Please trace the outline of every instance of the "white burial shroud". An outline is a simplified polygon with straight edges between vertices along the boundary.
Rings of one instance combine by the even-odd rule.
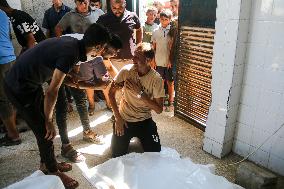
[[[89,182],[98,189],[241,189],[241,187],[230,182],[223,177],[214,174],[215,165],[202,165],[193,163],[189,158],[181,159],[179,154],[175,150],[168,148],[163,148],[161,153],[151,152],[153,153],[133,153],[120,157],[111,159],[100,165],[93,168],[87,173],[83,173]]]

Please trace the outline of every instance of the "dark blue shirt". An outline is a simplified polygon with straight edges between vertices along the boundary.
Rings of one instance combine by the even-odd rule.
[[[121,39],[123,43],[123,47],[119,52],[116,58],[121,59],[131,59],[133,56],[136,45],[133,37],[134,29],[138,29],[141,28],[141,24],[137,15],[133,12],[131,12],[127,10],[126,9],[122,17],[118,17],[114,15],[111,11],[99,17],[97,21],[98,24],[101,24],[108,28],[111,32],[118,35]]]
[[[55,27],[57,24],[65,14],[71,11],[71,8],[62,4],[62,6],[59,12],[57,12],[53,6],[47,10],[45,12],[43,20],[42,27],[49,30],[50,32],[50,37],[55,37],[55,30],[54,32]],[[62,34],[68,33],[68,31],[64,31],[66,32]]]
[[[53,72],[56,68],[66,74],[70,72],[75,64],[81,61],[85,61],[87,60],[85,48],[83,42],[78,40],[71,37],[62,37],[60,38],[51,38],[43,41],[34,47],[27,50],[18,58],[6,77],[5,80],[8,86],[12,86],[11,90],[18,94],[25,93],[31,93],[37,90],[43,83],[48,81],[52,78]]]

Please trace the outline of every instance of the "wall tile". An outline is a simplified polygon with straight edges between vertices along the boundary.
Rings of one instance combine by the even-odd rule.
[[[283,93],[284,89],[284,79],[283,77],[284,71],[279,71],[271,69],[263,69],[263,72],[258,74],[262,74],[264,79],[262,85],[262,89],[266,90],[270,90],[274,92],[281,93]]]
[[[229,1],[227,0],[217,0],[217,4],[216,15],[217,20],[228,20],[229,18],[228,9],[229,5]]]
[[[239,21],[238,36],[238,41],[239,43],[243,43],[248,41],[249,25],[250,21],[248,20],[241,20]]]
[[[229,15],[229,19],[238,20],[239,20],[240,15],[241,1],[242,0],[228,0],[229,2],[229,6],[227,10],[228,10]]]
[[[271,155],[269,159],[269,161],[268,168],[282,175],[284,175],[284,159],[280,158],[276,156]]]
[[[224,43],[226,40],[226,26],[228,21],[220,20],[219,21],[218,17],[215,23],[215,31],[214,42],[220,42]]]
[[[248,42],[255,43],[267,44],[268,42],[269,30],[268,25],[269,27],[270,22],[266,21],[254,21],[256,22],[251,22],[249,26],[249,29]]]
[[[239,122],[244,124],[248,126],[253,126],[256,118],[255,116],[256,114],[256,109],[242,104],[241,103],[238,116],[238,120]]]
[[[213,141],[212,144],[213,144],[212,149],[212,155],[217,156],[215,157],[221,158],[223,148],[223,144],[221,144],[217,142]]]
[[[247,43],[238,42],[237,44],[236,53],[235,66],[237,66],[244,65],[246,60],[246,53],[247,47]]]
[[[284,22],[284,1],[282,0],[274,0],[274,4],[272,12],[272,20],[277,21],[279,21]]]
[[[230,91],[230,95],[231,93],[230,97],[229,106],[235,106],[239,104],[240,103],[241,89],[242,89],[241,85],[235,85],[237,86],[232,86],[231,90]]]
[[[271,133],[266,132],[266,131],[255,129],[252,130],[251,143],[250,143],[253,147],[257,148],[261,145],[263,144],[263,146],[259,148],[261,149],[261,150],[266,152],[269,153],[270,153],[270,152],[273,142],[272,138],[271,137],[268,141],[267,138],[271,136]],[[265,143],[263,142],[266,141]]]
[[[242,94],[240,102],[244,105],[248,106],[253,107],[256,109],[259,103],[260,92],[260,88],[249,86],[251,85],[243,85]]]
[[[206,137],[205,137],[203,141],[203,150],[211,154],[212,153],[213,143],[212,145],[212,140]]]
[[[265,59],[266,53],[268,49],[266,44],[260,44],[252,43],[248,43],[247,46],[246,58],[245,61],[248,66],[261,67],[265,64]]]
[[[234,41],[236,42],[238,38],[238,36],[239,22],[241,21],[237,20],[229,20],[226,24],[225,33],[226,31],[226,39],[225,37],[226,42],[234,42]]]
[[[253,0],[242,0],[240,14],[240,19],[249,19],[250,17],[250,15],[252,3],[251,1]]]
[[[236,140],[240,141],[247,144],[250,144],[252,132],[252,127],[250,126],[245,125],[241,123],[237,122],[235,130],[235,136],[234,136]]]
[[[234,124],[227,125],[225,128],[224,143],[228,143],[229,141],[233,141],[235,132],[236,123],[232,123]]]
[[[268,20],[270,17],[272,12],[273,6],[273,1],[275,0],[254,0],[252,6],[252,14],[251,19],[256,20]]]
[[[265,69],[269,69],[275,71],[284,71],[284,46],[269,45],[266,47],[265,60],[264,65],[263,65]]]
[[[241,141],[236,139],[237,140],[234,140],[233,148],[233,152],[242,156],[245,157],[250,153],[250,145]]]
[[[229,106],[227,116],[228,116],[227,123],[227,124],[231,125],[229,124],[232,124],[236,123],[238,117],[238,113],[239,107],[240,104],[238,104],[234,106]]]
[[[249,159],[250,160],[256,163],[257,164],[261,165],[265,167],[269,166],[268,165],[269,153],[263,151],[259,149],[255,152],[255,153],[250,156]],[[253,151],[257,148],[251,147],[250,150],[251,153]]]
[[[262,90],[260,95],[259,102],[260,102],[259,107],[260,108],[265,111],[272,113],[276,112],[278,111],[280,107],[280,103],[282,96],[280,93],[276,93],[271,91],[264,91]]]
[[[271,151],[271,155],[278,156],[279,158],[283,158],[284,160],[284,138],[279,137],[275,137],[270,141],[272,141],[271,144],[272,142],[272,147],[270,153]]]
[[[230,140],[223,144],[222,154],[220,155],[223,157],[228,154],[232,151],[233,143],[233,139]]]
[[[263,75],[265,70],[263,68],[259,67],[252,66],[248,65],[245,66],[244,77],[243,84],[250,85],[256,87],[261,87],[264,79]]]
[[[259,106],[256,112],[254,128],[260,130],[265,131],[271,134],[274,130],[273,128],[275,127],[276,121],[276,114],[272,113],[269,113],[264,110],[262,106]]]
[[[284,23],[282,22],[268,22],[267,24],[269,29],[269,33],[267,34],[269,34],[267,38],[268,38],[268,43],[274,45],[278,46],[282,46],[283,48],[284,44],[284,39],[283,35],[284,31]]]

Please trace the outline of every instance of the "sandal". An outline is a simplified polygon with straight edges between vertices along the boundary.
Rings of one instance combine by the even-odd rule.
[[[86,131],[83,131],[83,140],[87,141],[88,142],[92,142],[98,144],[103,144],[104,142],[102,141],[103,137],[101,136],[100,136],[90,129]]]
[[[65,162],[59,162],[61,163],[57,163],[57,167],[60,172],[67,172],[72,170],[72,165]],[[40,163],[40,167],[39,170],[41,170],[44,174],[48,174],[48,170],[45,165],[44,163]]]
[[[4,137],[0,139],[0,146],[12,146],[21,144],[21,142],[22,142],[20,138],[16,139],[13,139],[8,136],[8,134],[4,134],[6,135]]]
[[[62,146],[61,149],[61,155],[66,158],[70,160],[72,162],[76,163],[81,162],[85,160],[85,157],[80,153],[75,150],[71,144],[65,147]]]
[[[61,180],[63,184],[66,189],[74,189],[78,187],[79,185],[79,183],[75,180],[65,174],[61,172],[57,172],[55,173],[49,173],[49,175],[53,175],[58,176]]]
[[[89,106],[88,109],[89,116],[90,116],[94,115],[95,107]]]

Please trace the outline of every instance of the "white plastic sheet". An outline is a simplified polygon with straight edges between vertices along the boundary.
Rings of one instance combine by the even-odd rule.
[[[210,165],[208,166],[204,165],[194,164],[189,158],[181,159],[179,154],[174,150],[168,148],[164,148],[161,153],[132,153],[121,157],[115,158],[95,167],[92,175],[88,174],[83,175],[91,182],[91,184],[98,189],[236,189],[241,187],[229,182],[225,178],[213,174],[214,170],[214,166]]]
[[[65,189],[65,188],[60,178],[56,176],[52,175],[46,175],[41,171],[38,170],[28,177],[27,177],[21,181],[20,181],[9,186],[4,189]]]

